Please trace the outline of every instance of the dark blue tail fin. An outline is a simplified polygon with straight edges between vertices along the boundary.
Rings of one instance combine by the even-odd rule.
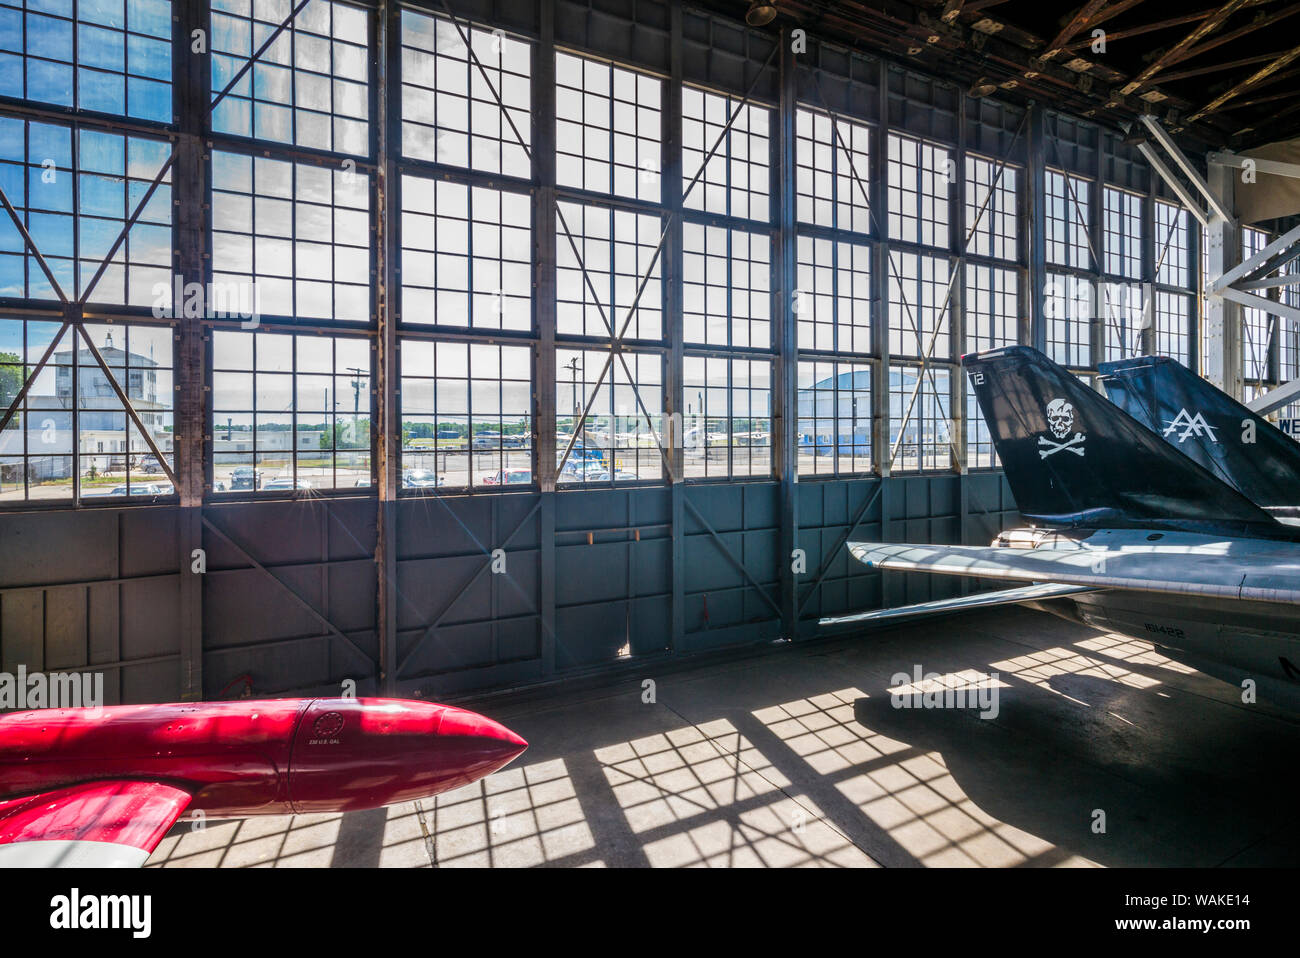
[[[1243,495],[1182,454],[1065,369],[1030,347],[1015,346],[963,358],[1020,512],[1032,521],[1058,527],[1111,528],[1146,528],[1269,538],[1293,538],[1292,533]]]
[[[1268,422],[1179,363],[1166,357],[1149,356],[1101,364],[1102,382],[1111,400],[1175,448],[1262,507],[1280,511],[1294,511],[1300,504],[1300,445]]]

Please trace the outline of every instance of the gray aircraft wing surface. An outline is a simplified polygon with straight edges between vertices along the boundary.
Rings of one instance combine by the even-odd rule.
[[[1103,532],[1091,538],[1102,540],[1083,548],[1018,549],[1002,547],[856,542],[847,543],[851,554],[867,566],[895,571],[910,571],[1106,589],[1289,603],[1300,603],[1300,549],[1289,543],[1225,541],[1202,536],[1182,535],[1167,538],[1179,540],[1168,544],[1142,541],[1145,537]]]
[[[908,619],[929,615],[962,611],[1065,597],[1098,591],[1094,587],[1056,584],[1040,584],[1002,590],[985,592],[905,606],[874,610],[867,612],[822,618],[818,624],[823,627]]]

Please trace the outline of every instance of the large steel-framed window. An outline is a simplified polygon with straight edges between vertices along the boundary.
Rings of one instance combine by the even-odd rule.
[[[1107,275],[1132,279],[1142,279],[1142,266],[1141,249],[1143,233],[1142,196],[1108,185],[1103,187],[1103,249],[1104,271]]]
[[[1047,320],[1049,355],[1054,361],[1073,369],[1083,369],[1093,365],[1092,331],[1094,310],[1094,279],[1090,276],[1051,271],[1047,274],[1044,301],[1044,312]]]
[[[1185,365],[1189,363],[1191,318],[1194,301],[1191,291],[1192,272],[1189,219],[1188,210],[1171,203],[1156,199],[1153,208],[1155,255],[1155,288],[1152,315],[1154,322],[1154,348],[1157,353],[1174,358]]]
[[[1016,344],[1018,340],[1020,273],[1015,267],[968,261],[965,267],[964,303],[966,312],[965,344],[964,351],[969,353],[989,350]]]
[[[686,478],[769,477],[773,470],[771,436],[772,406],[772,360],[721,356],[686,354],[683,367],[684,417],[683,440]]]
[[[704,171],[697,184],[685,198],[685,207],[690,210],[766,222],[771,221],[771,142],[772,110],[764,105],[729,95],[687,86],[682,91],[683,188],[689,184],[702,165]],[[705,164],[706,157],[720,137],[719,147]],[[735,118],[728,130],[728,121],[734,114]]]
[[[621,355],[627,366],[615,358],[602,378],[601,372],[610,358],[609,351],[558,346],[556,350],[556,442],[558,450],[573,447],[557,478],[562,486],[593,486],[662,480],[663,462],[659,444],[664,441],[663,402],[664,357],[661,352],[622,350]]]
[[[771,305],[771,237],[769,233],[688,222],[682,228],[683,262],[683,314],[684,340],[690,344],[768,349],[772,348]]]
[[[873,378],[875,374],[872,303],[874,295],[872,263],[876,230],[871,215],[868,184],[872,175],[871,126],[801,104],[795,112],[796,196],[796,289],[792,305],[800,360],[795,372],[798,475],[808,477],[864,475],[873,472]]]
[[[51,0],[0,0],[0,95],[63,107],[161,123],[172,121],[172,6],[168,0]]]
[[[251,300],[259,316],[299,320],[326,320],[365,323],[372,318],[369,177],[361,171],[213,150],[211,161],[212,212],[211,229],[213,283],[238,292],[241,305]]]
[[[293,494],[297,491],[365,488],[371,485],[371,350],[369,337],[216,330],[212,334],[212,489],[216,495]]]
[[[867,355],[873,351],[871,316],[871,245],[821,236],[799,235],[797,243],[798,283],[794,307],[798,329],[798,344],[801,351],[844,353]]]
[[[1045,172],[1046,259],[1049,264],[1083,270],[1094,268],[1089,243],[1090,221],[1089,211],[1090,181],[1084,177],[1048,167]]]
[[[870,474],[873,469],[872,443],[874,420],[872,381],[874,365],[866,362],[801,359],[798,365],[797,389],[798,441],[798,467],[800,475],[817,476],[842,476]]]
[[[1260,388],[1276,379],[1272,374],[1273,352],[1273,342],[1276,330],[1275,318],[1261,308],[1242,306],[1241,311],[1242,334],[1241,339],[1242,373],[1244,381]],[[1243,260],[1259,252],[1268,244],[1269,236],[1262,230],[1245,226],[1241,231],[1242,253]]]
[[[561,186],[659,203],[661,198],[663,80],[602,60],[556,51],[556,181]]]
[[[870,172],[870,141],[873,134],[871,126],[836,115],[801,106],[796,111],[796,218],[802,224],[867,234],[872,232],[868,190],[866,186]]]
[[[684,214],[681,227],[684,360],[681,384],[683,478],[689,481],[719,478],[767,478],[773,475],[772,435],[774,326],[772,314],[773,266],[773,178],[776,110],[757,101],[688,86],[682,88],[682,181]]]
[[[401,116],[397,245],[399,344],[400,489],[402,495],[491,492],[534,487],[534,267],[534,203],[523,184],[533,177],[531,118],[535,43],[489,26],[403,8],[400,17],[400,99],[392,106]]]
[[[364,332],[376,325],[376,212],[373,202],[375,19],[368,7],[336,0],[312,0],[295,13],[295,0],[213,0],[211,18],[212,147],[208,151],[208,286],[201,317],[208,327],[210,387],[207,399],[207,495],[213,498],[312,495],[372,488],[374,340]],[[271,44],[248,67],[249,59],[273,36]]]
[[[1102,269],[1104,277],[1098,285],[1100,297],[1097,307],[1103,330],[1103,355],[1106,360],[1115,360],[1142,353],[1141,335],[1146,319],[1146,308],[1141,281],[1143,277],[1142,249],[1143,241],[1143,196],[1105,184],[1102,189]]]
[[[0,183],[66,295],[75,299],[87,286],[170,152],[166,141],[104,132],[100,130],[0,116]],[[163,308],[171,303],[172,208],[169,170],[91,293],[89,303]],[[54,301],[57,296],[9,216],[0,211],[0,296]]]
[[[666,82],[661,78],[622,64],[570,51],[555,52],[556,145],[555,354],[539,356],[554,384],[554,449],[540,448],[539,456],[554,455],[559,487],[595,487],[665,480],[664,451],[673,432],[665,422],[667,300],[665,242],[681,223],[667,219],[665,191],[679,188],[662,178],[664,136],[671,120],[665,116]]]
[[[170,324],[122,323],[87,323],[83,332],[64,330],[46,366],[37,374],[36,365],[61,328],[60,321],[0,317],[0,412],[8,408],[27,379],[32,384],[0,438],[0,504],[70,501],[110,503],[174,495],[172,484],[142,433],[129,418],[108,375],[122,389],[167,466],[172,466],[173,413],[172,330]],[[108,368],[107,375],[93,355],[92,343]]]
[[[890,131],[888,135],[887,181],[889,218],[888,235],[891,240],[926,246],[947,247],[949,240],[949,192],[955,175],[950,150],[944,146]]]
[[[891,360],[902,357],[903,363],[891,363],[881,389],[888,396],[890,470],[901,473],[951,469],[957,466],[950,426],[953,411],[951,365],[954,357],[951,247],[952,243],[951,196],[958,168],[949,146],[890,131],[887,136],[886,190],[889,214],[885,297],[887,308],[887,344]]]
[[[888,278],[889,346],[891,356],[920,357],[927,354],[943,362],[952,358],[951,327],[951,303],[948,296],[950,269],[948,257],[893,249],[891,253],[893,267]]]
[[[532,43],[488,27],[453,21],[444,16],[403,9],[401,15],[401,152],[405,158],[527,179],[531,177],[531,164],[526,146],[531,147]]]
[[[1095,262],[1091,245],[1093,184],[1088,178],[1050,167],[1045,170],[1045,248],[1048,271],[1045,278],[1044,301],[1047,352],[1051,360],[1074,369],[1089,368],[1094,364],[1093,327],[1097,312],[1096,271],[1101,265]]]
[[[532,329],[532,282],[533,250],[531,213],[525,193],[410,174],[401,176],[401,322],[410,325],[527,331]]]
[[[1018,257],[1019,232],[1017,211],[1018,181],[1019,171],[1015,166],[967,153],[965,160],[965,227],[962,234],[970,233],[970,240],[966,250],[969,255],[1015,261]]]
[[[489,489],[532,484],[532,350],[530,346],[403,338],[401,342],[401,488],[414,491]]]
[[[311,0],[293,19],[212,111],[212,130],[217,133],[359,156],[370,155],[370,20],[364,8],[332,0]],[[294,12],[295,0],[211,0],[212,89],[221,92],[273,32]]]
[[[1022,272],[1020,264],[1020,222],[1017,214],[1021,169],[1011,164],[967,153],[965,160],[965,195],[962,237],[969,237],[963,269],[964,352],[978,352],[1019,343],[1020,291]],[[986,469],[1000,466],[988,429],[967,376],[960,377],[965,389],[965,462],[968,469]]]
[[[951,370],[946,367],[932,365],[925,373],[918,364],[891,363],[888,390],[891,430],[891,450],[896,443],[899,450],[892,467],[900,472],[951,470],[955,467],[949,412],[949,397],[951,393]],[[910,417],[905,415],[914,392],[916,396]],[[934,377],[934,388],[927,380],[931,371]],[[917,378],[924,380],[917,389]]]
[[[662,256],[655,256],[664,227],[661,213],[642,212],[605,205],[561,201],[558,205],[556,248],[556,326],[558,336],[610,337],[610,330],[631,340],[662,340],[663,332]]]
[[[1155,324],[1155,348],[1157,353],[1172,358],[1185,365],[1189,362],[1189,343],[1188,320],[1191,301],[1190,295],[1157,290],[1155,294],[1154,314]]]

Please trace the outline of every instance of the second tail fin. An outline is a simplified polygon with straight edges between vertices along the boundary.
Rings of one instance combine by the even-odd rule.
[[[1030,520],[1049,525],[1095,528],[1147,528],[1290,539],[1290,534],[1257,505],[1182,454],[1065,369],[1030,347],[1015,346],[967,357],[963,360],[1019,509]]]
[[[1103,384],[1111,400],[1182,453],[1191,458],[1258,505],[1290,513],[1300,506],[1300,444],[1181,364],[1166,357],[1147,356],[1099,365]]]

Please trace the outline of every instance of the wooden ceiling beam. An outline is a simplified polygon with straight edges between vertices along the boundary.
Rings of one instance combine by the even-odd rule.
[[[1176,62],[1179,55],[1214,32],[1234,13],[1248,4],[1251,0],[1227,0],[1229,1],[1200,23],[1181,40],[1158,57],[1135,77],[1121,88],[1123,95],[1130,95],[1143,87],[1157,74],[1172,62]]]
[[[1275,52],[1212,65],[1188,70],[1165,73],[1161,75],[1161,83],[1166,84],[1197,76],[1234,69],[1240,67],[1266,62],[1282,54]]]
[[[1296,46],[1275,59],[1252,75],[1218,96],[1187,118],[1186,122],[1190,124],[1210,114],[1241,93],[1254,87],[1261,81],[1300,58],[1300,46]]]
[[[1107,31],[1107,42],[1123,39],[1202,20],[1213,14],[1217,7],[1195,13],[1182,15],[1164,20],[1112,31]],[[1088,46],[1091,41],[1079,41],[1069,45],[1066,50],[1071,52]]]
[[[1229,32],[1205,41],[1179,55],[1170,65],[1195,57],[1241,37],[1265,28],[1300,11],[1300,4],[1292,4],[1272,14],[1259,16],[1251,22]]]
[[[1108,0],[1088,0],[1069,20],[1054,39],[1047,44],[1045,49],[1041,54],[1041,59],[1048,62],[1062,52],[1066,44],[1074,38],[1081,30],[1086,29]]]

